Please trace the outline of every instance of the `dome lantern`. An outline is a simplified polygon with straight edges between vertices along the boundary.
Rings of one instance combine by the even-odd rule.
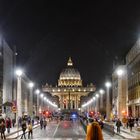
[[[67,64],[67,66],[73,66],[73,63],[70,56]]]

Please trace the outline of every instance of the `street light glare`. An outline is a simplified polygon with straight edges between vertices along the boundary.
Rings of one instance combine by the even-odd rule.
[[[43,98],[44,94],[43,93],[39,96],[42,98]]]
[[[38,89],[36,89],[35,93],[38,95],[40,92],[40,90]]]
[[[117,75],[120,76],[122,76],[124,72],[124,70],[120,69],[117,70]]]
[[[34,87],[34,83],[32,82],[30,82],[29,85],[30,88],[33,88]]]
[[[106,92],[102,89],[100,89],[99,92],[100,94],[104,94]]]
[[[96,97],[99,98],[99,94],[96,94]]]
[[[23,72],[21,69],[17,69],[15,72],[17,76],[20,76],[18,77],[22,76]]]
[[[111,87],[111,83],[110,82],[106,82],[105,85],[107,88]]]

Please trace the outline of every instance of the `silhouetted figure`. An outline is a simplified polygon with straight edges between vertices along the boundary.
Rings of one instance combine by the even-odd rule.
[[[117,133],[120,133],[120,128],[122,125],[121,121],[120,120],[119,118],[116,123],[117,129]]]
[[[26,123],[26,121],[23,121],[22,125],[22,129],[23,133],[21,137],[22,140],[23,136],[25,140],[26,138],[25,133],[27,128]]]
[[[6,129],[5,122],[3,120],[0,124],[0,127],[1,139],[6,139],[5,134]]]
[[[33,138],[33,132],[32,123],[29,123],[28,126],[28,139],[30,139],[30,137]]]

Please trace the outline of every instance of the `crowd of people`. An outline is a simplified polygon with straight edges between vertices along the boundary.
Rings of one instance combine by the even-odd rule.
[[[15,121],[16,123],[15,119],[12,119],[12,120],[8,117],[4,118],[6,119],[2,118],[0,120],[0,127],[1,139],[6,139],[5,135],[5,131],[7,131],[7,133],[10,133],[11,126],[12,127],[16,126],[15,125]]]
[[[128,129],[129,127],[130,131],[131,132],[132,132],[132,128],[135,126],[137,126],[138,128],[139,124],[139,118],[137,117],[138,118],[128,117],[123,117],[121,121],[118,117],[118,119],[116,119],[115,123],[116,121],[117,132],[120,133],[120,129],[121,125],[124,129]]]
[[[22,138],[26,139],[26,131],[28,134],[28,139],[33,138],[33,127],[35,124],[35,119],[36,119],[36,123],[38,123],[39,124],[40,122],[40,128],[43,129],[43,127],[45,131],[47,125],[47,121],[43,116],[40,120],[39,117],[35,118],[34,119],[29,116],[22,116],[24,117],[20,117],[19,116],[17,125],[14,124],[16,124],[16,120],[14,119],[10,119],[10,117],[6,117],[5,119],[1,117],[0,120],[0,127],[1,139],[6,139],[6,138],[5,134],[6,130],[9,135],[11,128],[14,128],[15,126],[19,128],[20,129],[21,127],[22,132],[21,139],[24,139]]]

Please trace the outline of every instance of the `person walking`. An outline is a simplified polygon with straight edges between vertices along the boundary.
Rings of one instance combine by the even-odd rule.
[[[25,140],[26,138],[25,133],[27,128],[26,123],[26,121],[23,121],[22,125],[22,129],[23,133],[21,137],[22,140],[23,136]]]
[[[121,121],[120,120],[119,118],[116,123],[117,129],[117,133],[120,133],[120,128],[122,125]]]
[[[139,118],[137,116],[136,119],[135,119],[137,127],[139,126]]]
[[[44,131],[46,129],[47,123],[46,119],[44,119],[43,123]]]
[[[40,123],[40,127],[42,130],[43,126],[43,119],[41,117]]]
[[[130,132],[132,132],[132,128],[134,127],[134,121],[131,117],[129,120],[129,122]]]
[[[33,136],[33,130],[31,121],[28,125],[28,139],[30,139],[30,136],[32,140]]]
[[[12,124],[14,128],[15,126],[16,120],[14,119],[12,119]]]
[[[6,119],[6,124],[7,132],[10,133],[11,123],[11,119],[9,118]]]
[[[6,139],[5,133],[6,129],[5,122],[3,120],[0,124],[0,127],[1,139]]]

